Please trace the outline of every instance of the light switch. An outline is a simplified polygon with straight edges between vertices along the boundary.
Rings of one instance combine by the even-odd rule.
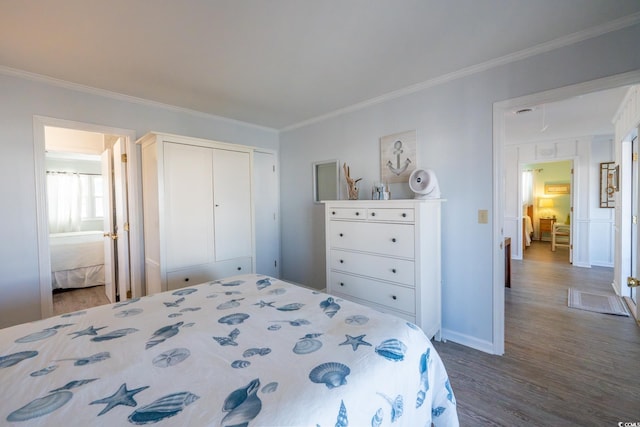
[[[481,224],[487,224],[488,222],[488,210],[481,209],[479,210],[478,211],[478,223]]]

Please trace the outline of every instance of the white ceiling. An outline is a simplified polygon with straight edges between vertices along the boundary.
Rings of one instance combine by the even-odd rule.
[[[237,0],[56,0],[0,0],[0,66],[7,70],[20,70],[95,88],[278,129],[285,128],[418,86],[453,72],[553,45],[560,40],[575,40],[640,22],[640,0]]]

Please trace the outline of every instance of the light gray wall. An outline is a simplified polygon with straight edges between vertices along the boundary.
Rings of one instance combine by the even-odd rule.
[[[280,137],[281,156],[282,232],[283,278],[318,288],[325,287],[324,227],[321,207],[312,203],[311,162],[328,158],[336,158],[350,165],[352,177],[362,177],[360,197],[368,199],[371,185],[380,178],[379,140],[381,136],[412,129],[417,129],[419,168],[432,168],[436,173],[446,202],[443,206],[442,242],[443,318],[444,336],[478,348],[492,348],[492,242],[493,170],[492,107],[495,102],[640,69],[640,24],[622,30],[425,89],[419,92],[282,133]],[[489,209],[490,215],[489,224],[477,224],[478,209]],[[408,194],[405,188],[392,189],[392,198]]]
[[[0,147],[2,151],[0,158],[0,277],[0,328],[40,318],[40,293],[39,289],[36,226],[36,207],[33,122],[34,115],[134,130],[138,137],[151,130],[211,139],[277,150],[279,144],[277,131],[198,114],[190,114],[186,112],[79,91],[22,78],[18,76],[0,74]]]

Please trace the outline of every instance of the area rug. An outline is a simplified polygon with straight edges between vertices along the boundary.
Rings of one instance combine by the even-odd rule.
[[[568,288],[568,307],[573,308],[600,313],[624,316],[630,316],[622,299],[615,295],[606,295],[581,291],[574,288]]]

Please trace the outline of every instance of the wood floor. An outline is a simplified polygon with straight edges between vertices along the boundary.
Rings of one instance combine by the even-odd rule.
[[[104,285],[91,287],[65,290],[57,290],[53,292],[53,307],[54,315],[59,315],[109,303],[109,301],[105,294]]]
[[[461,426],[618,426],[618,422],[640,423],[640,329],[633,318],[609,315],[567,308],[567,288],[575,287],[614,295],[611,283],[614,274],[611,268],[596,267],[588,269],[571,266],[568,262],[568,248],[559,248],[553,253],[548,242],[535,242],[526,250],[525,261],[512,261],[512,288],[505,288],[505,356],[493,356],[452,342],[434,343],[446,366],[457,401]]]

